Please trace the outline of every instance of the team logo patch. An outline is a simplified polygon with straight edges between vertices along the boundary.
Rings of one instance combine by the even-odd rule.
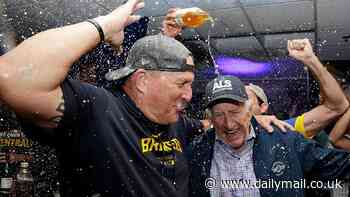
[[[272,167],[272,171],[276,176],[280,176],[280,175],[284,174],[284,173],[286,169],[286,164],[280,161],[277,161],[273,163]]]

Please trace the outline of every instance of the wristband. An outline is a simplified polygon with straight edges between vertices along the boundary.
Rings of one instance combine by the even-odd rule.
[[[95,27],[98,31],[100,38],[101,43],[103,40],[104,42],[104,33],[102,28],[96,21],[92,19],[89,19],[85,21],[88,22],[95,26]]]

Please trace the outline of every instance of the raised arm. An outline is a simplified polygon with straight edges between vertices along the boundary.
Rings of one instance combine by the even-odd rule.
[[[333,77],[322,64],[313,52],[312,47],[308,39],[302,39],[300,40],[296,40],[288,41],[288,49],[290,56],[295,58],[301,61],[311,70],[315,77],[319,81],[321,90],[324,94],[324,102],[316,107],[309,111],[304,114],[304,127],[306,132],[308,136],[314,136],[319,131],[327,125],[333,120],[338,117],[345,112],[349,105],[349,104],[339,85]]]
[[[100,41],[100,36],[97,29],[92,23],[86,22],[76,24],[49,30],[39,33],[24,41],[14,49],[0,57],[0,98],[11,107],[21,116],[32,120],[40,126],[55,127],[63,114],[64,108],[64,103],[61,90],[60,85],[66,77],[71,65],[85,53],[94,48]],[[139,17],[131,14],[145,5],[139,0],[130,0],[107,15],[94,19],[102,29],[104,33],[105,40],[115,46],[120,45],[123,39],[123,30],[125,26],[139,19]]]

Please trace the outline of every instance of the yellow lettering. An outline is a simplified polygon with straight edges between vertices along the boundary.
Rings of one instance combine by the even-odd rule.
[[[12,139],[8,140],[10,141],[10,146],[14,146],[16,141],[16,139]]]
[[[32,140],[28,140],[28,148],[33,146],[33,141]]]
[[[172,151],[171,144],[169,141],[164,141],[166,142],[163,142],[164,147],[164,151],[167,152],[168,152]]]
[[[22,140],[20,139],[15,139],[15,146],[18,147],[22,147],[23,145]]]
[[[173,141],[174,145],[174,149],[178,151],[178,152],[182,152],[182,147],[180,141],[176,139],[171,140]]]
[[[151,138],[142,138],[141,140],[141,144],[142,152],[144,153],[149,151],[149,143],[151,142]]]
[[[164,144],[163,143],[159,143],[159,150],[157,151],[161,151],[161,152],[165,150],[163,148]]]
[[[33,143],[33,141],[27,138],[0,138],[0,146],[4,146],[19,147],[23,147],[28,148],[32,147]]]
[[[182,148],[181,143],[178,139],[174,138],[168,141],[157,142],[157,140],[156,139],[152,137],[153,138],[142,138],[141,141],[141,148],[143,153],[148,152],[156,151],[165,152],[170,152],[175,150],[179,152],[183,152]]]
[[[159,142],[158,144],[152,137],[151,140],[151,144],[149,150],[150,151],[158,151],[158,146]]]

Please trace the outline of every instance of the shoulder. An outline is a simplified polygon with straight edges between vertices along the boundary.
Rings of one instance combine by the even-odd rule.
[[[79,120],[85,121],[93,116],[98,116],[103,115],[111,101],[114,97],[111,93],[106,90],[87,83],[83,83],[79,81],[73,80],[65,80],[61,86],[63,91],[64,107],[63,125],[66,127],[72,124]]]
[[[289,131],[291,130],[285,131],[283,131],[276,127],[274,127],[274,129],[272,133],[270,133],[261,127],[257,127],[259,128],[255,128],[255,133],[259,140],[260,138],[262,142],[273,142],[271,141],[280,142],[284,142],[284,143],[292,145],[293,144],[297,141],[303,138],[304,138],[301,134],[294,131]]]
[[[278,138],[284,139],[285,138],[294,138],[303,135],[301,135],[296,132],[290,130],[284,131],[273,125],[272,124],[273,130],[273,132],[269,132],[258,123],[255,118],[252,118],[251,122],[251,126],[252,126],[255,132],[256,136],[265,138],[269,139]],[[293,118],[292,118],[288,120],[290,120],[295,119]],[[286,121],[288,121],[287,120],[283,120]]]
[[[97,87],[91,84],[81,82],[76,80],[66,79],[61,85],[65,101],[76,100],[80,105],[84,105],[93,104],[97,102],[103,103],[107,100],[105,99],[112,97],[113,95],[105,89]]]
[[[203,125],[201,121],[196,119],[185,116],[181,116],[178,122],[183,124],[186,129],[193,130],[199,130],[200,133],[202,129],[203,131]]]
[[[83,96],[89,96],[101,94],[107,94],[108,91],[102,88],[100,88],[91,84],[83,82],[78,81],[78,80],[67,79],[61,84],[63,91],[72,91],[75,95],[76,96],[80,95]]]

